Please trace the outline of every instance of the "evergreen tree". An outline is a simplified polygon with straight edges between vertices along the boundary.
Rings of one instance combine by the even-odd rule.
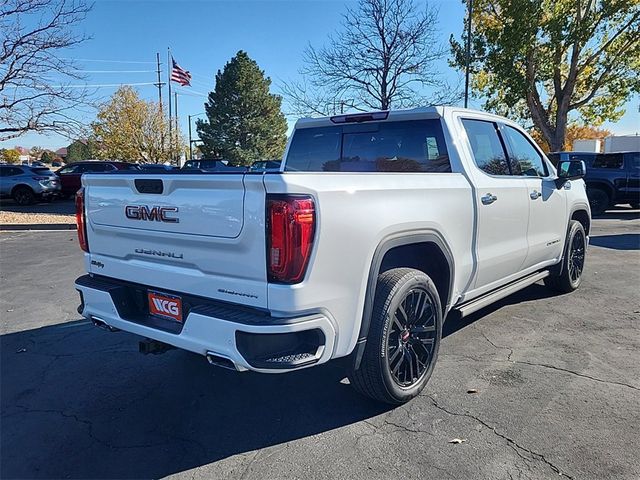
[[[94,143],[90,140],[76,140],[67,147],[67,162],[70,163],[78,161],[94,159],[97,155],[96,150]]]
[[[226,159],[236,165],[249,165],[255,161],[281,158],[286,140],[287,122],[281,110],[281,97],[269,92],[271,81],[245,51],[239,51],[225,66],[223,70],[217,72],[215,88],[209,95],[205,105],[208,121],[201,120],[197,121],[197,131],[203,143],[201,148],[205,156]]]

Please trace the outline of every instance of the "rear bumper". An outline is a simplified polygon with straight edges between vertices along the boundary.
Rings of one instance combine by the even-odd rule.
[[[104,323],[109,326],[155,340],[202,355],[213,355],[230,360],[238,371],[250,370],[268,373],[276,373],[295,370],[326,362],[332,357],[336,333],[329,319],[319,313],[290,318],[274,318],[265,312],[208,300],[184,296],[191,305],[182,324],[147,315],[143,294],[147,286],[131,284],[103,277],[85,275],[77,279],[75,285],[81,296],[80,312],[85,318]],[[180,295],[180,292],[166,292]]]
[[[44,197],[47,196],[53,196],[60,195],[61,191],[61,187],[60,184],[53,185],[49,185],[45,186],[39,183],[34,185],[33,189],[36,194]]]

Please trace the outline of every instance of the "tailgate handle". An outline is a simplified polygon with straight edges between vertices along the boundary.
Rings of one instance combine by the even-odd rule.
[[[148,194],[163,194],[163,184],[162,180],[158,179],[135,179],[134,181],[136,189],[139,193]]]

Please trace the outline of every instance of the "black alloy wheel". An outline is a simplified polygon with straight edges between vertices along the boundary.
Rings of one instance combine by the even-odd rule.
[[[354,388],[364,395],[381,402],[396,405],[408,402],[422,391],[430,378],[436,363],[441,338],[444,315],[438,291],[432,279],[425,273],[416,269],[401,267],[385,271],[378,276],[367,338],[361,360],[349,374],[349,379]]]
[[[584,267],[586,242],[585,241],[584,230],[578,230],[573,237],[570,248],[568,262],[568,270],[571,281],[575,283],[580,279]]]
[[[421,380],[432,360],[436,334],[436,318],[433,301],[426,290],[419,287],[409,291],[394,313],[393,319],[387,340],[387,356],[389,368],[394,381],[401,387],[406,388]]]

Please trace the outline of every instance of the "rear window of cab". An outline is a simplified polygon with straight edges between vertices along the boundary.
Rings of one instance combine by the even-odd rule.
[[[286,159],[285,171],[322,172],[438,172],[442,173],[451,172],[451,168],[440,121],[436,120],[414,120],[410,121],[380,122],[349,125],[303,128],[295,131]]]

